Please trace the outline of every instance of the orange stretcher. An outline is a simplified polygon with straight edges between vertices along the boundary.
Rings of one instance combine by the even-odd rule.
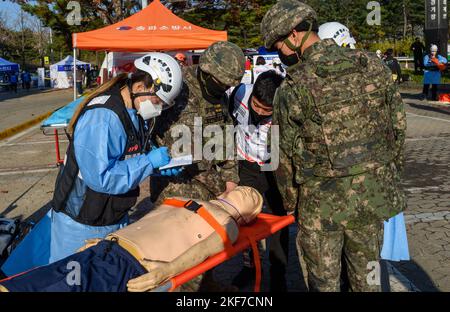
[[[239,253],[251,247],[253,251],[256,273],[256,277],[254,291],[259,293],[261,281],[261,266],[259,254],[256,242],[260,240],[264,239],[295,222],[295,218],[291,215],[287,216],[275,216],[270,214],[260,213],[257,217],[255,222],[247,226],[241,226],[239,229],[239,235],[237,240],[234,244],[223,251],[215,255],[210,257],[200,264],[172,278],[160,286],[151,291],[157,292],[172,291],[201,274],[230,259]]]

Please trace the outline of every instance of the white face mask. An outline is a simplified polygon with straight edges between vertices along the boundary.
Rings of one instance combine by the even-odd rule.
[[[153,104],[151,100],[146,100],[142,102],[141,101],[140,106],[138,112],[144,120],[147,120],[158,116],[161,115],[162,109],[162,105],[158,104]]]

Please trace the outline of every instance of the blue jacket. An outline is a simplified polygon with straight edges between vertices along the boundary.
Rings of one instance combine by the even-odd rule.
[[[75,182],[75,186],[71,193],[67,202],[67,208],[73,215],[77,215],[82,204],[84,194],[86,190],[86,185],[96,192],[112,194],[123,194],[136,187],[144,180],[154,172],[148,155],[142,155],[121,161],[119,160],[123,153],[127,140],[126,134],[123,128],[119,118],[115,113],[108,109],[99,108],[86,111],[79,119],[74,132],[74,139],[75,155],[79,168],[82,179],[79,176]],[[127,109],[136,129],[140,129],[136,110],[132,109]]]
[[[127,141],[126,133],[118,116],[111,110],[103,108],[96,108],[85,112],[78,120],[74,133],[74,146],[76,160],[79,167],[79,175],[76,179],[75,184],[67,200],[66,209],[71,215],[78,215],[82,205],[87,186],[97,192],[112,194],[123,194],[136,187],[145,179],[153,173],[153,168],[148,155],[140,155],[124,160],[120,160],[124,152]],[[52,211],[50,255],[49,264],[75,253],[78,248],[83,247],[85,239],[96,238],[101,238],[127,225],[128,221],[127,215],[117,224],[106,226],[91,226],[79,223],[65,214]],[[139,130],[139,123],[136,109],[126,109],[135,128]]]
[[[426,84],[437,84],[437,85],[441,83],[441,73],[437,68],[436,64],[434,64],[431,60],[431,59],[430,55],[426,55],[424,58],[424,67],[425,65],[424,78],[423,83]],[[447,64],[447,59],[440,55],[436,55],[439,61],[439,63]]]
[[[17,83],[18,79],[17,81],[17,76],[14,74],[13,73],[10,77],[10,82],[13,83]]]

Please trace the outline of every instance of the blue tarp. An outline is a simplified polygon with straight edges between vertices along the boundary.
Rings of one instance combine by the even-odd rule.
[[[381,254],[381,258],[385,260],[396,261],[409,261],[410,259],[406,229],[404,217],[403,213],[400,214],[384,222],[384,237],[383,246]]]
[[[42,122],[41,126],[46,127],[58,125],[67,125],[72,117],[75,111],[78,106],[84,99],[84,97],[81,97],[76,100],[70,103],[56,111],[48,118]]]
[[[15,63],[10,62],[2,58],[0,58],[0,72],[18,72],[19,70],[19,65]]]
[[[50,256],[51,228],[51,212],[48,212],[34,227],[13,251],[1,268],[6,276],[12,276],[49,263]]]
[[[109,234],[118,230],[124,227],[129,223],[127,214],[117,225],[103,226],[90,226],[81,224],[76,222],[67,215],[50,210],[35,226],[16,247],[1,268],[6,276],[12,276],[32,269],[41,266],[47,265],[73,254],[81,247],[85,245],[85,240],[96,238],[104,238]]]

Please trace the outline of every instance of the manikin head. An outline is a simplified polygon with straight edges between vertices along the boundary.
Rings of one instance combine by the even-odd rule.
[[[244,186],[238,186],[232,191],[228,193],[224,194],[220,196],[215,200],[210,201],[210,203],[218,206],[228,212],[239,225],[243,225],[251,223],[262,210],[263,200],[262,195],[255,189],[250,187]]]

